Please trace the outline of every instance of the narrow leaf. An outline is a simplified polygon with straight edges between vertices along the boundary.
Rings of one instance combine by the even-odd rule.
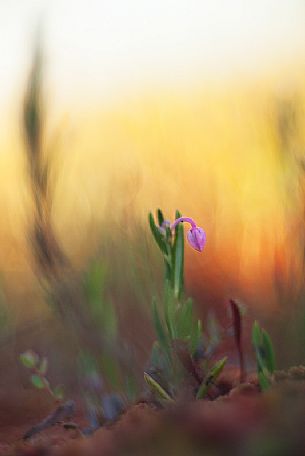
[[[158,209],[157,211],[157,215],[159,226],[163,226],[162,225],[164,221],[164,217],[161,209]]]
[[[166,286],[166,290],[164,298],[164,313],[165,321],[168,331],[169,336],[171,340],[175,339],[177,336],[177,332],[175,318],[176,303],[171,288],[168,286]]]
[[[31,377],[31,381],[34,386],[38,389],[43,389],[47,386],[46,385],[44,381],[39,375],[33,374]]]
[[[273,373],[275,369],[275,359],[273,347],[270,336],[269,335],[263,328],[262,331],[262,339],[264,351],[265,361],[266,366],[270,373]]]
[[[144,372],[144,379],[147,384],[154,395],[155,393],[159,399],[165,400],[169,402],[174,402],[173,398],[169,395],[155,379],[151,376],[148,373]]]
[[[223,358],[217,362],[215,364],[211,369],[210,374],[213,378],[213,382],[219,376],[223,369],[227,361],[227,357],[225,357]]]
[[[177,338],[182,339],[182,340],[187,338],[191,336],[193,320],[193,304],[191,299],[188,299],[188,300],[182,303],[181,302],[181,306],[178,311],[177,318]]]
[[[167,254],[167,250],[165,242],[161,234],[159,229],[155,224],[155,222],[152,213],[149,213],[149,224],[154,238],[160,249],[163,253]]]
[[[33,351],[31,350],[29,350],[25,352],[21,354],[20,354],[19,358],[21,362],[24,366],[28,368],[32,368],[36,367],[37,363],[38,363],[39,359],[38,355]]]
[[[259,372],[258,374],[258,378],[261,390],[264,391],[268,390],[270,388],[271,384],[270,380],[268,378],[263,372]]]
[[[172,280],[174,289],[175,296],[179,298],[181,296],[184,286],[184,231],[183,224],[181,223],[176,226],[175,231],[175,237],[173,247],[173,255],[174,263],[173,276]],[[178,213],[180,217],[180,214],[177,210],[176,215],[177,218]]]
[[[218,377],[222,371],[227,361],[227,357],[224,357],[224,358],[217,362],[215,364],[210,370],[200,386],[197,393],[196,398],[196,399],[200,399],[204,398],[208,391],[208,390]]]
[[[274,352],[272,344],[270,337],[266,331],[260,327],[260,326],[256,320],[253,325],[252,334],[252,340],[255,350],[257,365],[258,377],[261,389],[264,391],[270,387],[272,383],[272,375],[274,371],[275,367],[275,359]]]

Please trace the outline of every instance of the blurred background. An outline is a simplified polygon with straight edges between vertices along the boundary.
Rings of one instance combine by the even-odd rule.
[[[147,214],[160,206],[171,221],[177,209],[194,220],[207,231],[207,245],[202,255],[186,248],[186,281],[188,294],[195,298],[198,311],[202,317],[213,311],[223,323],[227,320],[226,303],[231,296],[238,299],[246,306],[249,318],[260,318],[274,337],[280,365],[290,365],[304,358],[305,310],[303,279],[304,274],[305,70],[305,8],[303,0],[213,0],[153,0],[82,1],[78,0],[1,0],[0,5],[0,182],[1,356],[10,367],[10,376],[18,383],[22,377],[16,361],[19,353],[29,347],[50,355],[55,377],[61,381],[69,375],[76,338],[80,346],[99,347],[86,336],[105,331],[96,324],[96,312],[81,295],[88,276],[99,306],[101,299],[117,310],[119,331],[134,349],[141,370],[153,339],[150,317],[151,297],[162,283],[163,265],[148,229]]]

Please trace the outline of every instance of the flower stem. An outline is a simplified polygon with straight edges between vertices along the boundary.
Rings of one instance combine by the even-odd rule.
[[[180,218],[176,219],[170,227],[171,231],[172,230],[181,222],[185,222],[189,223],[192,227],[192,229],[194,229],[196,228],[196,224],[192,218],[186,217],[178,217]]]

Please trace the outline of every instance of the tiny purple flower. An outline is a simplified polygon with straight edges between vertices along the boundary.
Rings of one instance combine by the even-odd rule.
[[[159,230],[164,236],[166,233],[166,228],[169,227],[170,227],[171,223],[170,225],[170,221],[166,220],[164,220],[162,224],[159,228]]]
[[[177,219],[176,219],[172,225],[171,224],[171,229],[173,229],[181,222],[186,222],[190,223],[191,227],[191,228],[187,233],[187,238],[190,245],[196,250],[200,252],[202,251],[206,243],[206,236],[205,232],[202,228],[197,226],[193,219],[186,217],[181,217]]]

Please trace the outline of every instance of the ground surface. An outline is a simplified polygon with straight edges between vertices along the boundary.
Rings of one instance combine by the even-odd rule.
[[[239,386],[233,385],[230,391],[214,400],[193,401],[179,404],[165,409],[159,409],[151,404],[142,402],[132,406],[114,423],[99,429],[92,437],[83,437],[74,430],[64,430],[60,424],[42,432],[26,442],[22,442],[22,435],[32,426],[49,414],[52,406],[39,391],[26,391],[13,396],[7,392],[0,395],[0,456],[65,456],[138,455],[159,456],[166,455],[189,456],[201,454],[235,456],[301,456],[305,454],[305,383],[301,375],[297,380],[297,370],[293,377],[284,375],[282,381],[267,393],[262,394],[254,380]],[[73,420],[81,425],[85,424],[84,414],[78,404],[77,411]],[[227,384],[231,378],[222,378]]]

